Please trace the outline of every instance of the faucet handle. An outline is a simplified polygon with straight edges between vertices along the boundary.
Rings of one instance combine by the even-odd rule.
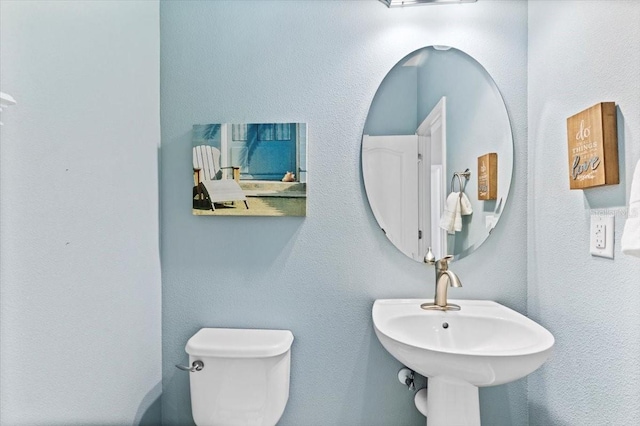
[[[452,255],[448,255],[439,260],[436,260],[435,265],[436,263],[436,273],[439,269],[441,271],[445,271],[449,269],[449,262],[453,261],[453,257]]]
[[[435,262],[438,269],[442,271],[447,270],[449,266],[449,263],[453,260],[454,256],[450,255],[448,255]]]
[[[435,264],[436,260],[436,259],[432,251],[431,246],[430,248],[429,246],[428,251],[424,258],[424,263],[431,264],[431,265]]]
[[[454,256],[452,255],[446,255],[440,260],[446,262],[447,264],[451,262],[454,258]]]

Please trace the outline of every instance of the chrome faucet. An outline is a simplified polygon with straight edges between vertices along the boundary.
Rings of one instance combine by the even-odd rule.
[[[463,287],[457,275],[449,269],[448,265],[453,256],[449,255],[444,257],[440,260],[436,260],[430,247],[424,259],[424,263],[435,265],[436,271],[436,286],[434,299],[434,303],[425,303],[421,305],[421,308],[427,310],[460,310],[460,306],[458,305],[447,303],[447,290],[448,286],[455,287]]]

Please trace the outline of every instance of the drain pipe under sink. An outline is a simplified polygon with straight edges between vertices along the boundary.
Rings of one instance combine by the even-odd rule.
[[[398,379],[402,384],[406,385],[409,390],[415,390],[415,372],[408,367],[404,367],[399,370],[397,375]],[[416,407],[420,413],[427,417],[427,387],[417,390],[414,396],[414,400]],[[427,383],[428,385],[428,378]]]

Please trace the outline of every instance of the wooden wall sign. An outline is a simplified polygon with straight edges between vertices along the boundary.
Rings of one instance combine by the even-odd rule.
[[[489,153],[482,156],[478,157],[478,200],[497,200],[497,153]]]
[[[602,102],[567,119],[568,145],[568,159],[570,183],[570,189],[581,189],[605,185],[619,184],[619,176],[617,130],[617,123],[615,102]]]

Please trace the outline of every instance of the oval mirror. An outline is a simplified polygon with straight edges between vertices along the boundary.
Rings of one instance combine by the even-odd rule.
[[[377,222],[394,245],[412,259],[422,262],[429,246],[438,259],[447,254],[459,259],[469,255],[486,240],[497,223],[504,208],[511,183],[513,159],[513,142],[510,124],[505,104],[494,81],[485,69],[469,55],[457,49],[443,46],[431,46],[414,51],[395,65],[381,83],[372,102],[364,128],[362,146],[362,169],[367,196]]]

